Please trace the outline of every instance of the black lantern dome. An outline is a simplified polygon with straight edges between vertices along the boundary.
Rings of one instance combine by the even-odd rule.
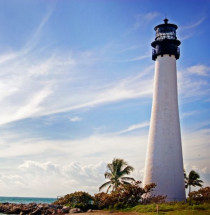
[[[178,47],[181,43],[178,39],[177,41],[176,33],[177,25],[168,23],[168,19],[164,19],[164,24],[157,25],[154,29],[156,32],[156,36],[155,41],[152,42],[151,45],[154,48],[152,54],[152,59],[155,60],[156,60],[157,56],[159,55],[163,56],[165,54],[173,55],[177,58],[175,59],[179,59],[180,53],[179,47]]]

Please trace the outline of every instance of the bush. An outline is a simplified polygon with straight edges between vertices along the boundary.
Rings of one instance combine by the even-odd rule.
[[[150,196],[146,198],[143,199],[142,203],[145,204],[151,204],[155,203],[156,204],[160,204],[165,202],[167,196],[157,195],[158,196],[153,195],[155,196]]]
[[[202,203],[206,202],[210,202],[210,187],[206,187],[202,188],[197,191],[196,191],[189,193],[189,202]]]
[[[100,209],[108,208],[107,209],[112,205],[112,199],[110,195],[111,194],[108,194],[103,192],[101,193],[95,194],[94,201],[94,205],[95,205]]]
[[[125,207],[125,205],[121,202],[117,202],[119,203],[115,203],[113,207],[116,211],[117,210]]]
[[[72,208],[76,208],[77,207],[85,211],[89,209],[94,209],[94,205],[92,204],[91,204],[94,199],[91,195],[85,192],[73,192],[75,193],[68,194],[63,197],[59,198],[58,200],[54,202],[54,204],[61,205],[67,205]]]
[[[201,205],[193,205],[192,209],[193,208],[195,210],[205,210],[205,207]]]
[[[104,193],[99,193],[95,195],[95,204],[97,205],[99,209],[110,208],[119,209],[123,208],[132,207],[138,204],[142,198],[142,195],[147,193],[151,191],[155,186],[155,184],[151,184],[146,186],[143,188],[140,187],[141,182],[139,181],[137,181],[130,184],[123,184],[116,188],[116,190],[111,192],[110,194]]]

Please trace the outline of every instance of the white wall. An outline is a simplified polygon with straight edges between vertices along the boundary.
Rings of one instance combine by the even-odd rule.
[[[177,90],[177,83],[176,60],[174,56],[165,55],[162,57],[158,56],[155,62],[155,66],[154,89],[152,110],[149,135],[144,180],[144,184],[154,183],[158,184],[153,194],[160,195],[167,195],[167,201],[180,200],[185,200],[185,195],[182,150],[178,107]]]

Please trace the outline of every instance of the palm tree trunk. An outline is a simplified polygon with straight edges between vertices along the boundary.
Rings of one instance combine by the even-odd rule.
[[[189,191],[188,196],[190,194],[191,190],[191,185],[189,185]]]

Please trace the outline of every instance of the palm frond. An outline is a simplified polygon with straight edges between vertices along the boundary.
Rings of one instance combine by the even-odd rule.
[[[201,180],[195,180],[192,184],[192,186],[197,186],[202,187],[204,185],[200,184],[204,182]]]
[[[110,181],[113,175],[109,172],[107,172],[109,171],[105,172],[104,176],[106,177],[104,178],[110,179]]]
[[[107,186],[111,184],[111,181],[107,181],[109,182],[106,182],[99,187],[99,191],[100,191]]]
[[[109,185],[108,189],[107,187],[107,192],[105,193],[108,193],[112,186],[113,185]]]
[[[131,166],[128,166],[127,162],[125,160],[117,158],[114,158],[112,162],[112,163],[107,164],[107,170],[104,175],[106,179],[107,179],[111,180],[107,182],[102,185],[99,189],[100,190],[107,186],[109,186],[107,190],[108,193],[111,188],[114,190],[121,184],[124,183],[129,183],[129,181],[135,181],[133,178],[129,177],[122,177],[129,174],[135,169]]]
[[[121,176],[126,175],[128,175],[135,169],[131,166],[126,166],[121,172]]]
[[[188,188],[188,186],[190,190],[190,186],[197,186],[202,187],[202,184],[200,184],[204,182],[201,180],[200,179],[200,175],[196,172],[193,170],[192,169],[187,177],[186,172],[184,172],[185,184],[185,188]]]
[[[126,185],[130,184],[132,184],[126,181],[123,181],[122,179],[122,184],[128,184]]]
[[[122,180],[131,181],[135,181],[135,179],[131,177],[121,177]]]
[[[108,163],[110,164],[107,164],[107,168],[112,174],[114,171],[114,167],[112,163]]]
[[[201,178],[200,177],[200,175],[196,172],[193,170],[189,173],[189,179],[194,180]]]
[[[116,158],[114,158],[113,163],[114,168],[115,166],[116,173],[118,173],[122,171],[123,167],[128,165],[126,161],[122,159]]]

